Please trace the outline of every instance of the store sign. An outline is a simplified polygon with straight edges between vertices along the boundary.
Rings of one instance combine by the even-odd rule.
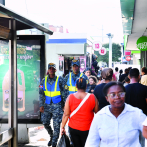
[[[130,56],[131,55],[131,51],[125,51],[125,56]]]
[[[101,42],[97,41],[96,41],[94,42],[93,43],[93,48],[95,51],[99,51],[102,47],[102,46]]]
[[[147,36],[143,36],[139,38],[136,43],[137,44],[137,48],[142,51],[146,51],[147,49]]]
[[[126,61],[130,61],[131,60],[131,56],[126,56]]]
[[[106,52],[106,48],[102,47],[99,51],[100,56],[101,55],[105,55],[107,51]]]

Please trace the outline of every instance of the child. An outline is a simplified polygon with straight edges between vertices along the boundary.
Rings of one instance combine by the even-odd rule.
[[[130,83],[130,79],[127,77],[129,76],[125,77],[125,78],[124,82],[125,80],[124,87],[128,85]]]
[[[89,75],[89,80],[90,88],[89,93],[93,93],[97,83],[97,78],[96,77],[91,75],[90,77]]]

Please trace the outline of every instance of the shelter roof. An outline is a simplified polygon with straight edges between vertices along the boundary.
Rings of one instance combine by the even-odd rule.
[[[27,18],[9,9],[4,6],[5,5],[0,4],[0,25],[6,28],[9,28],[9,20],[11,19],[15,19],[16,21],[16,30],[21,30],[35,28],[48,34],[51,35],[53,34],[53,32],[47,28]]]

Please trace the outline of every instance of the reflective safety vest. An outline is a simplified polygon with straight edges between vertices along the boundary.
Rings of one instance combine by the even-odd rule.
[[[46,76],[45,79],[45,81],[43,85],[43,89],[45,94],[45,102],[46,104],[50,104],[51,100],[52,100],[53,103],[59,103],[61,100],[61,96],[59,84],[59,79],[60,79],[58,75],[56,79],[56,80],[51,86],[47,81],[47,77],[49,76]]]
[[[69,94],[75,93],[77,91],[76,84],[76,80],[75,82],[71,75],[71,71],[69,74],[69,78],[68,79],[67,84],[69,88]],[[82,77],[83,73],[82,74],[81,72],[80,77]]]

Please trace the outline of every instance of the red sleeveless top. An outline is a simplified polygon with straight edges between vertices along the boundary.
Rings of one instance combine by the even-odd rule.
[[[94,116],[94,112],[93,112],[95,105],[95,98],[93,94],[92,93],[89,97],[77,112],[70,118],[68,126],[74,129],[82,131],[86,131],[90,129],[90,126]],[[70,114],[76,109],[83,99],[78,99],[73,95],[75,94],[71,94],[69,98],[69,104],[71,113]]]

